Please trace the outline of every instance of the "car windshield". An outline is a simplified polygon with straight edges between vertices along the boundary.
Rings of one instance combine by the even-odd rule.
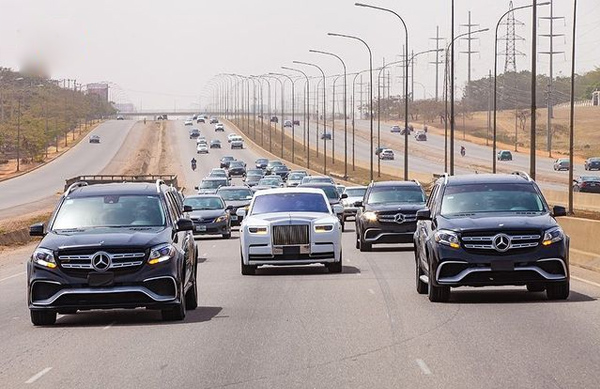
[[[53,230],[80,229],[95,227],[133,227],[163,226],[167,223],[161,199],[157,196],[137,195],[106,195],[77,198],[67,198],[62,204],[57,214],[52,227]]]
[[[301,180],[304,176],[303,174],[299,173],[293,173],[288,176],[288,181],[291,180]]]
[[[252,215],[276,212],[310,212],[329,213],[329,209],[325,200],[322,195],[315,193],[275,193],[256,197],[251,212]]]
[[[408,203],[425,204],[425,195],[422,189],[418,185],[410,186],[405,185],[405,186],[374,186],[369,195],[368,204],[397,203]]]
[[[253,196],[253,192],[249,189],[227,189],[225,190],[219,190],[218,193],[225,201],[231,201],[250,200]]]
[[[348,197],[364,197],[365,191],[366,193],[366,188],[346,188],[345,194],[346,193]]]
[[[192,207],[192,210],[216,210],[225,208],[223,201],[220,197],[215,196],[213,197],[187,197],[184,201],[184,205],[188,205]]]
[[[540,195],[535,189],[533,185],[523,184],[509,184],[494,183],[490,184],[479,184],[448,186],[445,191],[442,201],[441,215],[446,216],[475,213],[488,212],[544,212],[546,208]]]
[[[580,180],[585,181],[589,181],[600,182],[600,176],[584,176],[580,178],[582,179]]]
[[[225,171],[221,170],[213,170],[215,171],[211,171],[210,175],[213,176],[221,176],[226,177],[227,175],[227,173]]]
[[[225,156],[227,157],[224,157],[220,160],[224,162],[233,161],[235,160],[235,158],[230,156]]]
[[[331,178],[327,177],[311,177],[307,179],[307,182],[314,183],[330,183],[332,182]]]
[[[279,185],[281,181],[281,180],[277,178],[272,177],[270,178],[264,178],[259,181],[259,184],[262,185]]]
[[[268,160],[266,159],[259,159],[255,161],[255,163],[260,164],[268,163]]]
[[[315,188],[323,190],[329,200],[339,200],[340,196],[340,195],[336,187],[332,186],[320,186]]]
[[[286,171],[289,169],[286,166],[282,165],[276,165],[278,166],[273,166],[273,170],[280,171]]]
[[[262,170],[258,169],[252,169],[247,171],[247,176],[262,176],[263,172]]]
[[[200,186],[201,189],[216,189],[226,184],[226,180],[203,180]]]
[[[280,161],[271,161],[267,164],[271,167],[282,165],[284,164]]]
[[[242,168],[244,167],[244,163],[242,162],[236,161],[232,161],[229,166],[231,167],[229,168]]]

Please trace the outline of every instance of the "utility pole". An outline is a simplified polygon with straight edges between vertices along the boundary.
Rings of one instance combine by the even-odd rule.
[[[564,51],[554,51],[554,38],[564,36],[564,34],[554,34],[554,22],[557,20],[564,19],[564,17],[558,17],[554,16],[553,7],[553,0],[550,0],[549,9],[550,7],[550,16],[546,17],[540,17],[539,20],[547,20],[549,23],[549,34],[541,34],[538,36],[549,38],[549,51],[541,51],[540,54],[549,55],[549,73],[546,98],[547,98],[547,150],[550,158],[552,155],[552,129],[553,107],[553,100],[552,96],[553,90],[553,63],[554,55],[564,53]]]
[[[487,125],[486,146],[489,146],[489,133],[491,129],[491,121],[492,113],[491,115],[492,107],[492,96],[493,90],[492,75],[491,68],[488,73],[488,81],[489,79],[488,88],[488,104]]]
[[[439,65],[444,63],[440,59],[440,45],[439,47],[440,41],[444,39],[439,36],[439,26],[436,26],[436,37],[434,38],[430,38],[431,40],[435,40],[436,44],[436,58],[435,62],[431,62],[429,63],[435,64],[436,71],[435,86],[435,102],[439,101]]]
[[[468,11],[468,23],[460,25],[468,28],[468,35],[461,39],[467,41],[468,46],[467,51],[460,52],[467,55],[468,60],[467,69],[467,80],[466,97],[467,107],[470,103],[471,93],[472,69],[472,54],[480,53],[477,51],[472,51],[472,41],[478,38],[472,36],[473,27],[478,27],[480,24],[473,24],[471,17],[471,11]],[[465,108],[463,108],[463,116],[465,113]]]
[[[536,92],[537,70],[537,24],[538,20],[537,11],[537,0],[533,0],[532,17],[532,32],[531,55],[531,97],[530,140],[530,177],[535,180],[536,176],[536,121],[537,117],[536,106],[536,99],[537,97]]]

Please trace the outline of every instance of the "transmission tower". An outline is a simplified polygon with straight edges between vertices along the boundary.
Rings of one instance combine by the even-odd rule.
[[[436,68],[435,95],[435,102],[439,101],[439,65],[444,63],[445,62],[440,59],[440,45],[439,47],[440,41],[444,40],[444,38],[440,37],[439,32],[439,26],[436,26],[436,37],[434,38],[430,38],[431,40],[435,40],[436,44],[436,58],[435,62],[431,62],[429,63],[435,64]]]
[[[472,69],[471,64],[471,60],[472,54],[478,53],[478,51],[472,51],[472,41],[478,39],[478,38],[472,36],[472,28],[480,25],[471,23],[471,10],[468,13],[468,24],[462,24],[463,27],[467,27],[468,31],[468,35],[460,39],[468,41],[468,47],[467,51],[462,51],[463,54],[467,54],[468,58],[468,75],[467,80],[469,85],[471,81],[471,73]]]
[[[519,56],[525,56],[525,54],[516,48],[516,42],[525,40],[524,38],[516,34],[516,27],[524,26],[524,23],[515,19],[514,12],[510,12],[505,20],[500,24],[508,26],[506,35],[498,39],[506,41],[505,50],[499,54],[505,56],[505,61],[504,72],[517,72],[516,57]],[[513,2],[511,0],[509,6],[509,10],[513,10]]]

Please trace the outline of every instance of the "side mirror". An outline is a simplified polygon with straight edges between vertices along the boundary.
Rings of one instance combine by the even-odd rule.
[[[183,212],[188,213],[188,212],[192,212],[193,211],[193,207],[189,205],[184,205],[183,210]]]
[[[348,197],[347,193],[343,193],[341,196],[341,199],[345,199],[348,198]]]
[[[176,227],[178,232],[181,231],[191,231],[194,229],[193,222],[189,219],[183,218],[179,218],[181,219],[177,220]]]
[[[554,217],[558,217],[565,216],[567,215],[566,208],[562,206],[554,206],[553,209],[552,213]]]
[[[227,205],[225,209],[228,211],[231,211],[234,207],[231,205],[228,205],[228,207]]]
[[[29,229],[29,235],[33,237],[34,236],[45,236],[45,223],[41,222],[31,225]]]
[[[430,209],[426,208],[420,210],[418,210],[416,214],[417,220],[431,220],[431,213]]]
[[[198,186],[194,186],[194,189],[197,190],[199,189]]]
[[[363,205],[363,201],[357,201],[353,203],[354,207],[362,207]]]

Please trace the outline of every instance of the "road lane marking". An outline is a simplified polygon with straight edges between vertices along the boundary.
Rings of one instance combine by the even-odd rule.
[[[419,367],[425,375],[431,375],[432,373],[431,371],[425,362],[421,359],[416,359],[416,363],[417,363]]]
[[[0,279],[0,282],[10,279],[20,276],[24,274],[25,274],[25,272],[21,272],[21,273],[16,274]]]
[[[46,368],[36,374],[30,378],[26,381],[24,382],[27,384],[31,384],[38,380],[40,378],[47,373],[53,368],[51,367],[46,367]]]
[[[110,323],[109,324],[102,328],[102,330],[106,330],[112,327],[116,322],[117,321],[114,321]]]
[[[373,294],[374,296],[375,293],[373,289],[368,289],[369,293]]]
[[[576,280],[590,285],[595,286],[600,288],[600,284],[595,282],[589,281],[585,279],[574,276],[571,276],[571,278]]]

